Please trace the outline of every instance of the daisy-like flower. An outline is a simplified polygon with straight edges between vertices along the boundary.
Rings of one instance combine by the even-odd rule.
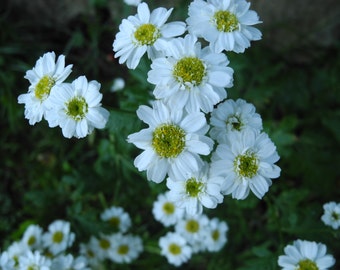
[[[61,126],[63,135],[67,138],[75,137],[78,138],[83,138],[92,132],[96,128],[101,129],[105,127],[110,113],[105,109],[101,107],[101,103],[102,95],[99,91],[101,84],[96,81],[88,81],[85,76],[81,76],[69,84],[65,83],[59,86],[54,87],[50,94],[49,102],[51,105],[52,109],[46,112],[46,119],[49,123],[49,127]]]
[[[162,50],[165,42],[171,38],[184,34],[186,26],[184,22],[177,22],[165,23],[169,17],[173,9],[166,10],[165,8],[157,8],[150,13],[149,6],[145,3],[140,3],[137,8],[137,14],[134,16],[129,16],[128,18],[123,20],[119,27],[119,30],[113,43],[113,49],[116,58],[119,57],[119,64],[126,62],[128,68],[135,69],[139,63],[143,55],[147,52],[149,58],[152,59]]]
[[[177,267],[188,261],[191,257],[192,255],[192,251],[191,247],[187,243],[186,239],[179,234],[178,233],[168,232],[167,234],[159,239],[159,245],[161,249],[161,254],[166,257],[169,263]]]
[[[109,253],[112,248],[113,248],[114,244],[114,234],[108,235],[100,234],[99,238],[92,236],[90,240],[92,250],[95,251],[95,257],[96,257],[100,260],[105,260],[103,259],[109,258]]]
[[[202,214],[203,210],[203,206],[211,209],[216,208],[217,204],[222,203],[223,199],[223,195],[221,193],[221,186],[224,180],[223,178],[218,176],[212,177],[209,176],[209,165],[205,162],[200,170],[187,175],[187,177],[183,178],[179,178],[173,179],[169,177],[167,180],[167,187],[170,189],[169,194],[169,199],[174,202],[180,208],[185,209],[187,215],[198,215]]]
[[[324,213],[321,218],[325,225],[330,226],[334,229],[338,229],[340,226],[340,203],[333,202],[329,202],[323,205]]]
[[[32,125],[42,120],[42,118],[46,116],[46,112],[49,108],[46,104],[46,100],[49,98],[50,92],[54,86],[59,85],[68,77],[72,70],[72,65],[65,66],[65,56],[61,54],[55,62],[56,56],[54,52],[48,52],[38,59],[34,68],[27,71],[24,78],[28,79],[30,83],[28,93],[19,95],[18,99],[18,103],[25,104],[25,118],[29,120],[29,124]]]
[[[255,107],[251,104],[242,99],[237,99],[236,101],[229,99],[218,105],[217,108],[212,111],[210,121],[211,128],[209,135],[219,143],[226,143],[229,132],[240,132],[244,130],[249,128],[259,132],[262,130],[262,120],[260,115],[255,112]]]
[[[180,234],[181,235],[185,238],[192,248],[192,251],[195,253],[202,251],[206,248],[204,242],[205,236],[207,232],[209,223],[209,220],[207,216],[202,214],[203,215],[189,216],[188,216],[178,222],[175,226],[175,232]]]
[[[14,268],[15,262],[15,260],[11,258],[10,257],[7,251],[5,251],[1,253],[0,260],[0,269],[5,270],[12,270],[16,268]]]
[[[93,235],[87,243],[80,243],[79,246],[79,252],[81,256],[85,257],[89,265],[93,267],[93,269],[100,269],[100,267],[97,267],[99,264],[100,259],[98,258],[97,253],[98,248],[97,250],[98,244],[97,246],[98,241]]]
[[[260,23],[257,13],[253,10],[249,10],[250,4],[244,0],[207,0],[207,2],[202,0],[194,0],[189,6],[189,16],[187,20],[188,28],[189,33],[190,33],[203,38],[210,43],[212,50],[216,52],[221,52],[224,50],[239,53],[244,52],[246,48],[250,47],[250,41],[260,40],[262,36],[261,32],[256,28],[252,26]]]
[[[15,241],[7,248],[7,252],[8,258],[11,260],[15,260],[13,261],[18,262],[19,257],[25,254],[30,250],[29,246],[25,243],[21,241],[20,242],[16,241]]]
[[[30,250],[25,253],[25,254],[20,256],[19,259],[18,269],[23,270],[29,270],[33,269],[44,270],[50,270],[51,262],[51,260],[42,255],[39,251],[34,251],[34,253]]]
[[[167,173],[174,179],[181,177],[186,176],[188,172],[197,171],[204,164],[199,155],[208,155],[211,151],[213,145],[213,141],[205,135],[209,128],[206,122],[205,115],[200,112],[185,114],[180,110],[173,110],[168,107],[162,101],[155,101],[152,108],[145,106],[140,106],[137,112],[138,117],[150,127],[128,136],[128,142],[135,144],[137,147],[144,150],[140,155],[135,158],[134,165],[141,171],[147,170],[147,178],[157,183],[163,181]]]
[[[221,53],[213,53],[208,46],[202,50],[200,42],[197,42],[197,38],[191,35],[187,35],[183,38],[178,38],[174,39],[168,44],[168,48],[166,52],[166,57],[159,57],[152,61],[151,69],[148,73],[148,81],[156,86],[153,93],[157,99],[163,99],[175,110],[184,108],[189,112],[195,112],[201,110],[206,113],[212,111],[214,105],[226,98],[227,94],[225,87],[232,87],[233,83],[233,70],[227,66],[229,62],[226,56]]]
[[[204,242],[206,246],[206,249],[211,252],[216,252],[221,250],[227,241],[227,237],[226,235],[229,228],[228,227],[227,223],[223,221],[221,221],[217,218],[214,218],[210,220],[207,228],[207,233]]]
[[[72,246],[73,243],[75,239],[75,235],[70,229],[70,223],[66,221],[62,220],[55,220],[55,221],[51,223],[48,227],[48,231],[44,233],[42,237],[43,245],[45,247],[54,255],[56,255],[64,251],[69,247]]]
[[[155,219],[160,222],[166,227],[176,224],[178,220],[182,219],[184,216],[184,209],[176,206],[175,202],[169,199],[169,192],[164,192],[166,193],[160,194],[158,195],[157,199],[153,204],[152,212],[154,216]]]
[[[25,231],[22,238],[22,242],[23,242],[28,245],[31,250],[36,249],[40,249],[42,240],[42,235],[43,231],[41,227],[39,225],[31,224],[33,225],[29,225]]]
[[[118,233],[113,236],[114,240],[114,244],[112,248],[110,250],[108,256],[108,258],[117,263],[130,263],[134,260],[137,259],[140,254],[143,250],[143,247],[141,238],[137,236],[129,235],[123,235],[120,233]]]
[[[115,230],[123,233],[125,232],[130,228],[131,224],[131,219],[128,213],[126,212],[125,212],[123,208],[119,207],[112,206],[104,211],[100,216],[102,220],[107,222],[110,223]]]
[[[293,242],[293,245],[287,245],[284,249],[285,255],[279,256],[278,261],[278,265],[284,270],[305,270],[309,269],[314,270],[327,270],[335,264],[335,260],[332,255],[326,254],[327,248],[324,244],[299,239]]]
[[[212,175],[220,175],[224,177],[225,181],[222,187],[222,193],[226,195],[231,193],[233,198],[240,199],[245,199],[249,194],[250,189],[260,200],[264,195],[272,183],[271,179],[280,177],[280,169],[275,163],[280,159],[275,146],[266,133],[258,133],[252,130],[248,129],[241,132],[233,132],[228,135],[228,142],[225,144],[219,144],[212,156],[211,171]]]
[[[51,270],[69,269],[76,270],[91,270],[88,266],[87,260],[85,257],[81,256],[74,258],[72,254],[68,254],[66,255],[60,255],[52,260]]]

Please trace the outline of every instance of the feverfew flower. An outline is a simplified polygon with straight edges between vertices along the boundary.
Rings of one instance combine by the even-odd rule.
[[[56,85],[60,85],[68,76],[71,73],[72,65],[65,66],[65,55],[60,55],[55,63],[55,57],[56,57],[54,52],[48,52],[38,59],[35,66],[32,70],[28,70],[26,73],[25,78],[28,79],[31,85],[29,86],[28,93],[19,95],[18,99],[18,103],[25,104],[25,118],[29,120],[29,124],[32,125],[42,120],[42,118],[46,116],[46,112],[49,108],[46,104],[47,99],[49,98],[50,92]]]
[[[159,239],[159,245],[161,249],[161,254],[166,257],[169,263],[177,267],[188,261],[191,258],[192,254],[192,250],[185,239],[185,238],[178,234],[179,233],[168,232],[167,234]]]
[[[72,84],[67,83],[54,87],[50,94],[49,102],[51,105],[52,109],[47,112],[46,117],[50,127],[61,126],[63,135],[67,138],[75,137],[78,138],[83,138],[92,132],[96,128],[100,129],[104,128],[109,116],[109,112],[105,109],[101,107],[101,103],[102,95],[99,91],[101,84],[96,81],[88,81],[85,76],[81,76],[73,81]]]
[[[325,225],[331,226],[334,229],[338,229],[340,226],[340,203],[330,202],[323,205],[324,213],[321,218]]]
[[[219,144],[212,156],[211,169],[211,174],[223,176],[225,180],[224,186],[222,188],[222,193],[226,195],[231,193],[233,198],[240,199],[244,199],[248,196],[250,189],[260,200],[264,195],[272,183],[271,179],[279,177],[280,173],[280,169],[275,163],[280,159],[275,146],[266,133],[259,133],[248,129],[238,133],[234,132],[228,135],[228,142],[225,144]]]
[[[36,249],[40,249],[41,245],[43,229],[38,225],[31,224],[33,225],[29,225],[25,231],[22,238],[22,242],[29,246],[29,247],[31,250]]]
[[[51,263],[50,259],[46,258],[45,256],[41,255],[39,251],[34,251],[34,253],[30,250],[24,254],[19,257],[19,260],[18,269],[23,270],[39,269],[40,270],[50,270]]]
[[[207,231],[206,236],[204,242],[207,250],[211,252],[216,252],[221,250],[227,241],[227,237],[226,235],[229,228],[228,227],[227,223],[223,221],[221,221],[217,218],[212,218],[214,219],[209,220],[209,223],[207,227]]]
[[[42,237],[43,242],[43,246],[47,248],[53,255],[57,255],[57,254],[62,252],[72,245],[75,239],[75,235],[70,229],[70,223],[66,221],[60,220],[55,220],[55,221],[51,223],[48,227],[48,232],[45,232]]]
[[[130,263],[134,260],[137,259],[140,254],[143,250],[143,247],[141,238],[137,236],[129,235],[123,235],[120,233],[118,233],[113,236],[114,241],[112,242],[114,243],[113,247],[109,250],[108,257],[110,259],[114,262],[119,263]]]
[[[209,165],[205,162],[200,170],[189,174],[184,178],[178,178],[174,179],[170,177],[167,180],[167,187],[170,189],[169,194],[169,199],[174,202],[180,208],[184,208],[187,215],[193,215],[202,214],[203,210],[203,206],[207,208],[216,208],[217,204],[222,203],[223,199],[223,195],[221,193],[221,186],[223,182],[223,178],[218,176],[212,177],[209,176]]]
[[[118,207],[112,206],[104,211],[100,216],[102,220],[107,222],[111,224],[115,230],[123,233],[127,231],[130,228],[131,224],[131,219],[128,213],[124,211],[124,209],[120,207]]]
[[[251,104],[242,99],[237,99],[236,101],[229,99],[218,105],[217,108],[212,111],[210,121],[210,125],[213,127],[210,131],[211,138],[215,139],[219,143],[226,143],[229,132],[240,132],[246,129],[252,129],[257,132],[260,132],[262,129],[262,120],[260,115],[255,112],[255,107]]]
[[[177,221],[183,218],[184,214],[184,209],[176,206],[175,202],[170,200],[169,197],[169,192],[164,192],[166,193],[160,194],[158,195],[157,199],[153,204],[152,212],[154,216],[155,219],[160,222],[166,227],[176,224]]]
[[[5,270],[12,270],[14,269],[15,261],[12,257],[11,259],[7,251],[5,251],[1,253],[0,260],[0,269]]]
[[[174,179],[181,177],[186,176],[188,172],[196,171],[202,166],[203,162],[199,155],[208,155],[211,151],[213,145],[213,141],[205,135],[209,127],[206,122],[205,115],[199,112],[185,114],[180,110],[172,110],[160,101],[155,101],[152,108],[142,105],[137,111],[138,117],[150,127],[128,136],[128,142],[135,144],[137,147],[144,150],[140,155],[135,158],[134,165],[141,171],[147,170],[147,178],[157,183],[163,181],[167,173]]]
[[[185,23],[181,22],[173,22],[165,24],[173,9],[166,10],[165,8],[157,8],[150,13],[149,6],[145,3],[140,3],[137,8],[137,14],[134,16],[130,16],[126,19],[124,19],[119,27],[119,30],[113,43],[113,49],[116,58],[119,57],[119,64],[126,62],[128,68],[135,69],[139,63],[143,55],[147,52],[149,58],[152,59],[163,49],[164,41],[168,41],[171,38],[181,35],[185,32]]]
[[[16,241],[15,240],[7,249],[7,254],[9,259],[17,262],[19,257],[23,255],[30,250],[29,246],[25,243],[21,241],[20,242]]]
[[[94,252],[95,250],[95,258],[96,256],[99,260],[103,260],[109,257],[109,253],[111,249],[114,245],[114,234],[108,235],[100,234],[99,238],[97,238],[93,236],[90,238],[91,248]]]
[[[169,43],[164,57],[155,58],[151,65],[151,69],[148,73],[148,81],[156,86],[153,93],[157,99],[163,99],[174,110],[185,108],[189,112],[195,112],[201,110],[206,113],[212,111],[214,105],[226,98],[227,94],[225,87],[232,87],[233,83],[233,70],[227,66],[229,62],[226,56],[221,53],[213,53],[208,46],[202,50],[200,42],[197,42],[197,38],[191,35],[187,35],[183,38],[178,38],[174,39]]]
[[[284,270],[309,269],[327,270],[335,264],[335,260],[332,255],[326,254],[326,245],[319,243],[302,240],[297,240],[293,242],[293,245],[287,245],[284,249],[285,255],[279,256],[278,261],[278,265]]]
[[[85,257],[81,256],[74,258],[72,254],[69,254],[65,255],[60,255],[56,257],[52,260],[51,270],[69,269],[76,270],[91,270],[89,269],[87,261]]]
[[[187,20],[188,28],[189,33],[190,33],[203,38],[210,43],[211,49],[216,52],[221,52],[224,50],[239,53],[244,52],[246,48],[250,47],[250,41],[260,40],[262,35],[260,31],[252,25],[260,23],[257,13],[253,10],[249,10],[250,4],[244,0],[207,0],[207,2],[202,0],[194,0],[189,7],[189,16]]]

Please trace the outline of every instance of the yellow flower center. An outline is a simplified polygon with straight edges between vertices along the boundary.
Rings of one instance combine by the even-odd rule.
[[[234,167],[239,176],[244,177],[250,178],[254,177],[257,173],[259,165],[258,163],[258,159],[256,157],[254,153],[246,153],[243,155],[239,155],[235,158],[234,163]]]
[[[153,134],[152,145],[155,151],[159,156],[167,158],[174,158],[178,156],[183,150],[185,146],[185,131],[179,127],[175,125],[171,124],[166,124],[158,127],[154,130]]]
[[[135,32],[134,31],[134,36],[137,41],[138,44],[141,45],[153,45],[154,43],[161,35],[159,30],[155,25],[151,24],[144,24],[140,26],[139,26]]]
[[[174,213],[175,209],[175,207],[173,203],[167,202],[163,204],[163,211],[164,211],[166,215],[170,215]]]
[[[178,245],[174,243],[170,244],[168,249],[171,254],[176,255],[180,254],[181,252],[181,247]]]
[[[215,13],[213,17],[217,28],[220,32],[232,32],[239,29],[239,23],[237,18],[236,15],[228,11],[220,10]]]
[[[243,125],[243,123],[241,121],[240,117],[237,115],[232,115],[230,116],[229,116],[226,122],[227,125],[232,127],[230,128],[233,130],[240,131]]]
[[[36,242],[36,237],[32,235],[33,236],[30,236],[27,242],[28,245],[31,246],[35,244]]]
[[[298,266],[297,270],[319,270],[319,269],[315,262],[312,261],[308,259],[307,259],[300,261],[298,264],[299,268]]]
[[[186,224],[186,230],[191,233],[195,233],[199,231],[200,226],[199,223],[195,220],[188,220]]]
[[[99,245],[100,247],[105,250],[109,249],[111,245],[109,241],[107,239],[103,238],[101,240],[100,238]]]
[[[107,221],[116,229],[118,229],[120,224],[120,218],[118,217],[112,217]]]
[[[195,86],[200,85],[206,73],[205,67],[203,63],[199,58],[195,57],[185,57],[181,59],[175,64],[173,71],[173,75],[177,81],[184,84],[189,83]]]
[[[51,77],[47,75],[46,75],[42,77],[36,85],[34,91],[35,97],[41,101],[44,101],[49,95],[52,88],[55,84],[55,80]]]
[[[126,255],[129,251],[129,246],[127,245],[120,245],[117,251],[118,253],[118,254],[122,255]]]
[[[186,181],[185,189],[187,194],[191,197],[197,197],[200,192],[201,192],[203,187],[203,183],[199,181],[192,177]]]
[[[86,101],[83,97],[75,97],[73,98],[67,102],[66,106],[67,108],[65,113],[76,121],[82,120],[85,116],[88,111],[88,105]]]
[[[218,230],[214,230],[211,235],[213,240],[216,241],[219,239],[220,235],[220,234]]]
[[[64,237],[63,233],[60,231],[58,231],[54,233],[52,237],[52,241],[55,243],[59,243],[62,242],[62,241]]]

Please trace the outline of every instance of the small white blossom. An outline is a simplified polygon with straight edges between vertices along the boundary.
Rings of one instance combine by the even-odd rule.
[[[321,219],[325,225],[330,226],[334,229],[336,230],[337,229],[340,227],[340,203],[333,202],[329,202],[323,205],[324,212],[321,218]]]

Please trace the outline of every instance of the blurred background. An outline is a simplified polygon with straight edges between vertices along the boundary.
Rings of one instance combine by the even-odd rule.
[[[133,166],[133,160],[139,151],[126,143],[127,135],[139,130],[141,126],[135,112],[139,105],[146,104],[153,96],[149,93],[154,89],[145,81],[150,62],[144,60],[136,70],[129,70],[114,58],[112,43],[121,20],[136,13],[136,7],[126,5],[120,0],[5,0],[0,2],[0,149],[0,250],[20,237],[27,224],[36,223],[44,227],[58,218],[70,221],[79,241],[87,241],[90,235],[106,229],[98,220],[98,216],[107,206],[120,205],[133,217],[134,232],[142,236],[148,246],[157,246],[157,236],[164,234],[164,229],[152,218],[151,207],[158,194],[167,188],[151,184]],[[330,253],[340,260],[340,232],[327,227],[320,220],[323,204],[330,201],[340,202],[340,106],[340,41],[340,6],[337,0],[311,1],[253,0],[251,6],[264,22],[257,27],[263,32],[263,39],[253,44],[244,54],[226,53],[235,72],[234,87],[228,90],[228,98],[242,98],[255,105],[264,122],[264,129],[276,144],[281,158],[278,164],[282,170],[281,177],[275,181],[263,201],[251,196],[244,201],[236,201],[226,197],[224,204],[206,213],[226,221],[229,225],[228,242],[220,253],[196,256],[187,264],[187,269],[222,269],[277,269],[277,256],[283,253],[283,246],[298,238],[326,243]],[[24,117],[24,106],[17,103],[17,96],[28,91],[29,82],[24,78],[25,73],[34,66],[37,59],[49,50],[66,56],[66,64],[73,64],[72,79],[85,74],[89,80],[97,80],[102,84],[103,104],[111,113],[107,128],[81,140],[63,138],[60,128],[50,129],[44,120],[32,127]],[[174,8],[170,21],[186,19],[189,0],[152,0],[146,1],[152,9],[158,7]],[[163,257],[154,254],[151,248],[147,248],[135,266],[168,268]],[[114,78],[124,78],[126,85],[121,92],[111,92]]]

